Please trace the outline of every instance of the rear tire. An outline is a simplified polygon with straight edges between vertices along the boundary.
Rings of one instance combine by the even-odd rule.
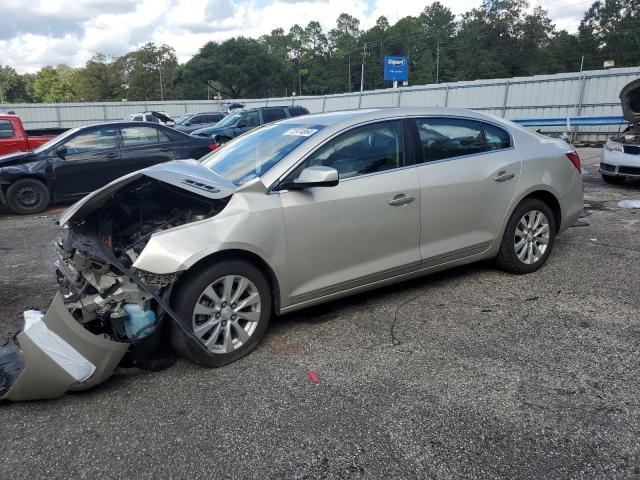
[[[17,180],[7,188],[7,204],[12,211],[18,214],[25,215],[39,213],[46,209],[49,204],[50,196],[48,189],[44,183],[34,178],[25,178]]]
[[[496,260],[497,265],[502,269],[513,273],[520,274],[532,273],[544,265],[552,250],[555,238],[556,224],[553,213],[547,204],[537,198],[529,198],[522,201],[513,212],[507,224]]]
[[[184,280],[174,294],[172,303],[176,313],[183,323],[201,338],[200,344],[185,335],[176,324],[172,324],[171,343],[178,354],[199,364],[208,367],[219,367],[237,360],[251,352],[257,345],[266,331],[271,315],[271,289],[264,275],[251,263],[240,260],[225,260],[193,272]],[[228,291],[226,281],[230,284]]]
[[[625,177],[606,175],[602,174],[602,178],[604,181],[606,183],[614,185],[621,185],[625,183]]]

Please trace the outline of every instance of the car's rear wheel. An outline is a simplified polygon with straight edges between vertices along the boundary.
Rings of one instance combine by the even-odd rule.
[[[496,258],[497,265],[502,269],[519,274],[530,273],[540,268],[546,261],[552,250],[555,238],[556,226],[553,213],[547,204],[538,199],[528,198],[521,202],[512,214],[505,230],[499,252]]]
[[[202,365],[209,367],[218,367],[234,361],[244,356],[256,347],[267,328],[271,313],[271,293],[269,285],[263,274],[253,264],[239,260],[229,260],[216,263],[202,270],[195,272],[185,279],[174,295],[174,308],[177,314],[199,339],[198,343],[188,337],[174,324],[172,335],[172,344],[177,353]]]
[[[602,174],[602,178],[606,183],[616,185],[620,185],[625,183],[625,178],[620,176],[616,176],[606,175]]]
[[[26,215],[39,213],[46,209],[50,200],[50,194],[45,184],[38,180],[31,178],[24,178],[18,180],[11,184],[7,190],[7,204],[12,211],[18,214]]]

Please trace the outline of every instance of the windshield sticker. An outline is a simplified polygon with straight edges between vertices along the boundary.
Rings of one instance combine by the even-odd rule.
[[[292,128],[285,132],[283,135],[288,136],[299,136],[308,137],[312,135],[318,131],[317,129],[305,128]]]

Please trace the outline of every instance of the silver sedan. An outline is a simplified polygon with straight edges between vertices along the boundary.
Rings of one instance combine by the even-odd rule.
[[[123,258],[142,279],[162,279],[162,288],[172,288],[169,302],[178,320],[173,324],[173,345],[180,353],[204,365],[217,366],[236,360],[253,349],[261,338],[273,313],[281,314],[406,279],[493,257],[500,268],[515,273],[531,273],[543,265],[552,251],[555,236],[572,225],[584,207],[579,157],[562,142],[543,137],[502,119],[468,110],[403,108],[351,111],[306,116],[273,123],[237,138],[201,161],[172,162],[147,169],[119,180],[73,206],[62,219],[62,223],[76,224],[96,209],[110,208],[105,197],[140,190],[140,182],[152,180],[155,188],[143,197],[159,204],[168,201],[166,218],[174,208],[197,210],[195,196],[211,202],[212,207],[146,235],[135,235],[129,222],[118,224],[116,212],[113,235],[116,257]],[[177,204],[167,192],[190,194],[195,199]],[[129,208],[138,208],[132,199]]]
[[[220,366],[244,356],[258,344],[273,314],[285,313],[380,286],[483,259],[494,258],[499,267],[513,273],[530,273],[543,266],[551,253],[556,235],[575,223],[584,205],[579,157],[566,143],[537,135],[507,121],[471,111],[448,109],[377,109],[304,116],[265,125],[229,142],[200,162],[186,159],[158,165],[124,176],[79,201],[62,215],[59,222],[68,229],[68,238],[58,245],[57,277],[61,291],[43,318],[32,318],[14,340],[0,348],[0,399],[18,400],[55,397],[69,390],[85,389],[104,381],[120,363],[156,369],[167,338],[179,353],[205,366]]]

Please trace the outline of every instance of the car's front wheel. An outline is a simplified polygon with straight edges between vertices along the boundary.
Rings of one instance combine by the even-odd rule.
[[[18,214],[24,215],[40,213],[47,208],[50,200],[50,194],[45,184],[37,179],[31,178],[24,178],[16,181],[9,186],[6,194],[8,207],[14,212]]]
[[[173,296],[174,311],[187,327],[191,329],[198,339],[198,343],[188,337],[174,324],[172,334],[172,344],[177,353],[202,365],[209,367],[218,367],[234,361],[246,355],[255,348],[266,331],[271,315],[271,289],[265,277],[252,263],[240,260],[225,260],[190,274],[182,283]]]
[[[499,252],[496,258],[497,265],[502,269],[519,274],[530,273],[540,268],[546,261],[550,254],[554,244],[556,228],[555,219],[553,213],[547,204],[538,199],[529,198],[522,201],[516,208],[512,214],[505,230]]]

